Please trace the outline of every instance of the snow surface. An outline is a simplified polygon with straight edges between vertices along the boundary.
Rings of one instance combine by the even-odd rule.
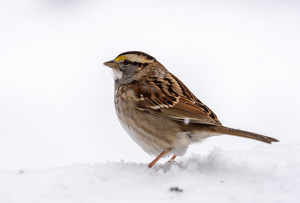
[[[38,170],[27,169],[10,171],[0,171],[0,202],[4,203],[31,202],[48,203],[63,202],[151,202],[203,202],[207,203],[214,202],[263,202],[299,202],[300,180],[300,145],[272,145],[264,147],[257,147],[247,150],[237,152],[215,148],[207,155],[193,154],[187,157],[179,158],[175,162],[167,163],[160,162],[151,169],[147,169],[147,163],[135,163],[122,161],[92,164],[77,164],[63,167]]]

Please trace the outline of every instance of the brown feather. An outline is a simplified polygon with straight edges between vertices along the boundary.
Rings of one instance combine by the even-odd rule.
[[[165,118],[179,120],[189,119],[189,121],[193,123],[197,123],[213,125],[221,125],[221,123],[218,119],[216,115],[191,92],[177,77],[170,73],[161,65],[155,69],[155,73],[151,73],[157,76],[155,77],[147,77],[144,84],[140,82],[133,85],[132,88],[137,98],[136,101],[136,108],[143,111],[147,111],[152,114],[167,117]]]
[[[203,104],[198,102],[197,104],[187,98],[184,97],[167,95],[160,90],[153,87],[140,85],[135,85],[132,89],[137,97],[136,104],[137,109],[147,111],[152,114],[161,116],[165,117],[169,119],[173,119],[182,121],[187,119],[192,123],[197,123],[213,125],[219,125],[221,124],[211,117],[210,116],[210,110]]]
[[[250,132],[236,129],[223,126],[218,126],[213,130],[216,132],[218,132],[224,134],[236,136],[241,137],[248,138],[260,141],[271,144],[273,142],[280,142],[276,139],[271,137],[269,137],[259,134]]]
[[[187,119],[189,123],[195,123],[213,125],[220,125],[220,124],[210,117],[202,107],[194,104],[194,103],[189,100],[185,98],[181,97],[178,103],[171,108],[165,109],[167,108],[159,109],[161,110],[160,114],[163,116],[173,119],[184,121],[186,119]]]

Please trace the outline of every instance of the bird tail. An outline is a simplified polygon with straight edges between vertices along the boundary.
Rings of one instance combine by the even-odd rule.
[[[218,126],[217,128],[217,132],[224,134],[236,136],[241,137],[248,138],[260,141],[271,144],[273,142],[278,142],[280,141],[274,138],[270,137],[269,137],[255,133],[245,131],[236,129],[223,126]]]

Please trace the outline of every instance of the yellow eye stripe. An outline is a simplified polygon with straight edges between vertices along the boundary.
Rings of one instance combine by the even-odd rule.
[[[116,58],[115,61],[118,62],[127,58],[124,56],[120,56]]]

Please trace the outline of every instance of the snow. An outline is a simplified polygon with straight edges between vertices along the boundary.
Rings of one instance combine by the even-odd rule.
[[[238,152],[220,149],[215,146],[208,155],[193,154],[182,158],[178,158],[175,162],[167,163],[163,160],[151,169],[147,169],[147,163],[136,163],[123,161],[91,164],[77,164],[63,167],[38,170],[28,169],[9,171],[0,171],[0,202],[13,203],[21,202],[25,203],[34,202],[46,203],[65,202],[153,202],[213,202],[256,202],[260,203],[273,202],[299,202],[300,180],[300,145],[273,145],[262,147],[258,147]]]

